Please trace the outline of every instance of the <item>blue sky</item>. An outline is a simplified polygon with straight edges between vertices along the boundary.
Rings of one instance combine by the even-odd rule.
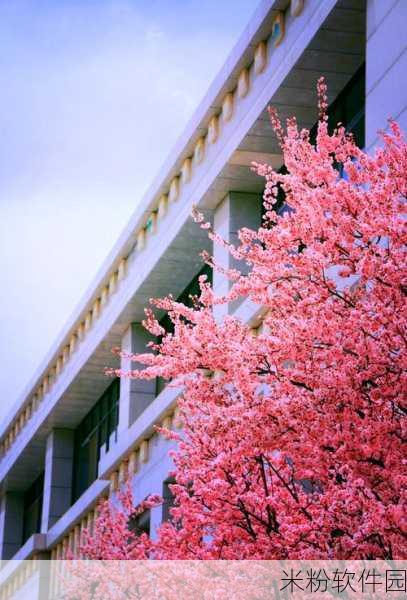
[[[20,395],[93,277],[173,145],[255,9],[258,0],[9,0],[0,3],[0,262],[1,286],[0,337],[0,420]]]

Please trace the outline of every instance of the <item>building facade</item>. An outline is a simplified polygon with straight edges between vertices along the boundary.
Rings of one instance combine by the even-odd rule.
[[[155,537],[157,526],[167,518],[171,497],[168,486],[171,463],[168,453],[173,444],[155,431],[155,425],[179,427],[176,415],[179,390],[165,386],[164,381],[112,380],[104,375],[104,366],[120,367],[111,349],[118,346],[127,351],[144,351],[149,338],[141,324],[149,298],[168,295],[187,300],[203,267],[199,254],[204,248],[225,264],[229,259],[222,249],[211,247],[205,233],[194,224],[190,215],[195,204],[211,218],[216,231],[232,242],[241,226],[258,227],[261,223],[263,181],[249,169],[252,161],[266,162],[279,169],[282,165],[281,153],[268,121],[267,105],[276,106],[282,118],[295,115],[301,127],[312,128],[316,121],[316,80],[323,74],[328,84],[330,120],[344,123],[354,134],[359,145],[371,152],[378,142],[377,131],[386,128],[388,116],[397,120],[403,129],[407,130],[406,47],[407,3],[403,0],[263,0],[150,188],[99,273],[18,404],[14,407],[0,429],[0,581],[6,582],[0,597],[11,597],[13,576],[12,559],[63,558],[68,548],[75,554],[80,542],[81,530],[91,524],[98,499],[115,492],[130,475],[137,503],[153,492],[164,496],[164,504],[143,515],[137,527]],[[236,314],[254,327],[259,325],[262,310],[248,302],[222,309]],[[218,274],[213,274],[213,288],[221,294],[227,284]]]

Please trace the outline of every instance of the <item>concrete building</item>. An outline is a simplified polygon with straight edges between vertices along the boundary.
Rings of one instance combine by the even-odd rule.
[[[116,346],[133,351],[144,350],[148,337],[140,324],[149,298],[170,294],[186,297],[202,267],[200,250],[212,251],[205,234],[190,220],[191,207],[195,203],[212,218],[216,230],[231,240],[241,226],[259,226],[261,219],[262,180],[249,170],[252,160],[267,162],[278,168],[282,166],[281,152],[272,134],[266,109],[269,104],[276,106],[283,118],[295,114],[301,126],[312,127],[316,120],[316,80],[323,73],[329,86],[330,115],[353,131],[359,144],[370,152],[377,142],[377,129],[387,127],[387,117],[392,116],[407,130],[406,47],[407,1],[398,0],[263,0],[144,198],[98,274],[18,404],[12,410],[0,429],[0,553],[3,564],[0,580],[7,582],[0,598],[8,598],[15,587],[10,559],[41,557],[62,558],[68,546],[75,553],[83,527],[91,523],[99,497],[115,491],[128,474],[132,477],[136,503],[151,493],[164,494],[168,502],[143,516],[138,526],[154,535],[157,526],[168,513],[169,493],[166,483],[171,466],[168,451],[172,444],[154,431],[154,425],[176,426],[177,389],[164,387],[163,383],[108,379],[103,372],[106,365],[119,366],[110,349]],[[254,326],[259,322],[259,309],[246,301],[238,307],[228,307]],[[220,292],[225,282],[215,274],[212,286]],[[226,260],[218,249],[217,259]]]

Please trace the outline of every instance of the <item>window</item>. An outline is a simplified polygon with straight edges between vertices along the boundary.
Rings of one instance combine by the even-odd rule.
[[[328,109],[328,122],[332,129],[340,122],[344,125],[347,131],[353,133],[357,145],[362,149],[365,144],[365,64],[363,64]]]
[[[285,201],[285,192],[279,184],[278,186],[278,191],[276,201],[273,206],[273,209],[277,215],[281,216],[285,213],[294,211]],[[262,202],[261,207],[262,227],[268,228],[272,224],[267,220],[265,220],[266,211],[266,207],[264,206],[264,202]],[[288,172],[284,164],[277,172],[284,175],[288,173]]]
[[[156,377],[156,384],[155,395],[157,396],[165,389],[167,381],[162,377]]]
[[[207,282],[212,283],[212,269],[209,265],[205,265],[191,281],[188,285],[177,298],[177,302],[181,303],[188,307],[192,307],[192,302],[190,296],[196,296],[200,294],[199,281],[199,277],[203,275],[207,275]],[[167,313],[160,319],[160,325],[164,328],[167,333],[172,333],[174,329],[173,324]]]
[[[196,296],[200,294],[199,282],[199,278],[202,274],[207,276],[207,282],[212,283],[212,267],[205,265],[177,298],[177,302],[182,303],[188,307],[192,307],[191,295]],[[173,333],[174,329],[173,323],[167,313],[161,318],[160,323],[167,333]],[[166,385],[166,380],[160,377],[156,377],[156,395],[159,395]],[[159,337],[158,342],[161,341]]]
[[[43,502],[44,473],[41,474],[26,491],[24,494],[24,506],[23,529],[23,538],[22,542],[23,544],[35,533],[39,533],[41,529],[42,506]]]
[[[353,133],[357,145],[362,149],[365,144],[365,63],[363,63],[348,83],[333,102],[328,106],[328,122],[331,132],[340,121],[348,132]],[[314,141],[317,129],[316,123],[311,130],[311,140]]]
[[[202,275],[207,275],[207,282],[212,283],[212,268],[208,265],[204,265],[202,268],[183,291],[177,299],[178,302],[181,302],[188,307],[192,307],[192,303],[189,295],[193,295],[195,296],[200,294],[199,279]]]
[[[365,144],[365,63],[363,63],[348,83],[333,102],[328,106],[328,122],[331,133],[340,121],[347,131],[353,133],[357,145],[362,149]],[[274,209],[277,214],[281,215],[292,210],[285,201],[285,193],[279,186],[277,200]],[[318,122],[310,129],[310,139],[314,144],[316,137]],[[278,172],[284,174],[288,173],[284,164]],[[266,210],[262,204],[262,217],[264,217]]]
[[[162,515],[162,520],[163,522],[172,520],[170,509],[174,506],[175,497],[173,493],[170,488],[171,485],[175,483],[175,479],[172,476],[163,482],[163,491],[162,498],[163,496]]]
[[[116,378],[77,427],[75,434],[75,441],[73,483],[73,503],[86,490],[97,477],[97,472],[102,446],[107,452],[112,441],[117,433],[120,387],[120,379]]]
[[[137,535],[141,535],[145,532],[150,537],[150,510],[148,509],[137,515],[132,515],[129,520],[128,526],[129,530]]]

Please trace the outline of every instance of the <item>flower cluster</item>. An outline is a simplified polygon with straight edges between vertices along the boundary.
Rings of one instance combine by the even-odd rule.
[[[186,307],[170,298],[154,301],[156,307],[167,310],[175,331],[163,336],[154,353],[131,357],[146,367],[124,375],[136,378],[164,377],[184,386],[179,404],[185,428],[174,456],[176,483],[171,487],[176,499],[171,522],[162,525],[155,541],[140,537],[128,544],[128,532],[118,512],[108,505],[84,551],[88,557],[182,559],[325,559],[401,558],[407,554],[405,506],[407,485],[404,444],[406,440],[406,294],[407,290],[406,247],[407,148],[397,124],[390,122],[390,132],[382,135],[383,146],[371,156],[360,150],[341,125],[332,133],[328,131],[324,82],[318,82],[320,119],[314,144],[308,130],[298,130],[295,120],[288,120],[286,133],[274,112],[271,119],[279,137],[286,171],[277,173],[268,165],[254,165],[255,170],[265,178],[265,221],[257,231],[241,229],[237,246],[228,245],[209,230],[209,235],[251,266],[248,275],[226,270],[232,282],[228,297],[215,298],[207,282],[201,280],[201,297],[194,307]],[[256,335],[239,319],[228,315],[220,324],[213,315],[214,304],[244,297],[265,308],[265,318]],[[291,210],[278,215],[273,208],[281,189]],[[154,335],[163,334],[152,312],[148,312],[146,326]]]

